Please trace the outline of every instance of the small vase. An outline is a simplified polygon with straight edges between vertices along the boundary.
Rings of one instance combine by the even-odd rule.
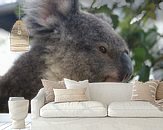
[[[25,128],[25,119],[28,113],[29,100],[26,100],[22,97],[13,97],[11,98],[10,98],[8,102],[9,112],[10,117],[12,120],[12,128],[15,129],[21,129]]]

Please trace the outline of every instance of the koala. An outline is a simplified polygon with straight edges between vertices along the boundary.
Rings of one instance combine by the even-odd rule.
[[[0,84],[0,112],[4,112],[8,111],[7,106],[7,102],[9,97],[14,96],[22,96],[30,100],[36,95],[39,89],[43,87],[40,79],[45,79],[57,81],[63,80],[63,78],[67,78],[72,79],[78,81],[87,79],[91,82],[118,82],[125,81],[129,78],[132,73],[132,65],[131,60],[129,56],[129,51],[127,46],[125,42],[113,29],[108,23],[93,15],[86,12],[81,11],[79,8],[79,4],[78,0],[26,0],[24,8],[25,16],[24,20],[30,33],[31,37],[31,49],[27,52],[23,54],[16,60],[14,64],[5,75],[1,77]]]

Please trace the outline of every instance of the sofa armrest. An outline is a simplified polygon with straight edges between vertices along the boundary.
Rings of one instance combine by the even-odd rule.
[[[40,110],[43,105],[44,107],[45,101],[45,95],[44,88],[43,88],[41,89],[40,89],[37,95],[36,94],[36,98],[35,96],[31,101],[31,118],[34,119],[39,117],[40,115]]]

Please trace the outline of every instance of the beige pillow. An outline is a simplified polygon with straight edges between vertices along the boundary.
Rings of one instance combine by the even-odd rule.
[[[49,80],[43,79],[41,80],[44,87],[45,93],[46,103],[48,103],[54,101],[55,96],[53,90],[54,89],[65,89],[65,86],[64,81],[51,81]]]
[[[154,102],[155,100],[156,91],[158,86],[159,81],[148,81],[144,83],[143,82],[135,81],[134,85],[133,86],[132,95],[131,100],[135,100],[148,101]]]
[[[55,100],[54,100],[56,103],[61,102],[74,102],[83,101],[87,101],[88,99],[86,95],[85,96],[86,88],[80,88],[78,89],[53,89],[55,97]]]
[[[87,80],[80,81],[76,81],[64,78],[65,87],[68,89],[73,89],[86,88],[86,95],[88,98],[89,99],[90,99],[89,88],[89,81]]]
[[[158,86],[156,94],[156,99],[158,100],[163,99],[163,81],[161,81]]]

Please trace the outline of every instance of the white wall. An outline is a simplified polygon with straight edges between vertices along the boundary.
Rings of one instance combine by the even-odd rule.
[[[10,49],[10,41],[9,37],[10,39],[9,35],[10,37],[9,33],[1,29],[0,30],[0,76],[4,75],[13,64],[14,62],[22,53],[15,52],[11,52]]]

